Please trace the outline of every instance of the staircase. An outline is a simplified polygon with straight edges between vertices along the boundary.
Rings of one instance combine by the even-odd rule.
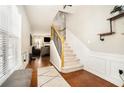
[[[83,69],[83,65],[80,64],[80,59],[78,59],[76,55],[71,48],[67,42],[65,42],[64,45],[64,67],[62,67],[62,71],[63,73],[67,73],[77,71]]]
[[[83,69],[83,65],[81,64],[80,63],[80,59],[78,59],[76,55],[73,51],[71,47],[69,45],[67,41],[65,41],[64,36],[60,35],[60,33],[58,33],[58,31],[57,27],[53,25],[51,28],[51,40],[54,42],[51,42],[51,53],[50,51],[51,55],[50,53],[51,57],[50,56],[51,60],[51,61],[54,65],[60,72],[67,73],[77,71]]]

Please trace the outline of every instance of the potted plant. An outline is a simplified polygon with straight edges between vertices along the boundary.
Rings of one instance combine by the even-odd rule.
[[[116,5],[116,7],[115,5],[113,9],[110,13],[115,15],[123,12],[124,10],[124,6],[120,5]]]

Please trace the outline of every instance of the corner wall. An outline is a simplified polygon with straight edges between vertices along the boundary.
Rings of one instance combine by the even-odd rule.
[[[74,51],[77,55],[81,61],[80,62],[84,65],[84,69],[106,80],[113,83],[118,86],[122,86],[123,81],[121,79],[119,75],[119,69],[122,69],[124,72],[124,44],[123,39],[124,41],[124,35],[121,34],[124,33],[124,26],[123,28],[124,21],[124,17],[114,21],[113,24],[113,29],[116,34],[114,35],[106,36],[104,41],[100,41],[100,39],[98,35],[96,34],[101,33],[109,32],[110,30],[110,26],[109,21],[105,20],[110,17],[110,12],[113,8],[113,6],[107,5],[94,5],[86,6],[88,5],[84,5],[82,6],[72,6],[76,8],[76,11],[73,13],[68,15],[67,20],[67,40],[70,44]]]
[[[29,61],[29,54],[31,50],[30,41],[30,40],[31,26],[27,17],[25,10],[23,6],[18,6],[19,11],[22,17],[21,31],[21,53],[23,65],[24,67],[22,68],[26,68],[25,67]],[[26,61],[25,63],[23,59],[24,59],[25,57]]]
[[[90,49],[94,51],[107,53],[120,54],[124,54],[124,44],[123,39],[124,41],[124,35],[120,34],[123,33],[124,33],[124,17],[123,17],[119,19],[114,21],[113,24],[113,31],[117,33],[116,34],[104,37],[105,39],[104,41],[100,41],[99,35],[96,34],[108,32],[110,31],[110,26],[109,21],[106,20],[111,16],[110,13],[110,12],[113,8],[113,6],[109,5],[83,5],[81,6],[72,6],[77,8],[76,9],[74,13],[68,15],[67,20],[67,30],[70,31],[75,34],[76,37]]]
[[[82,41],[78,39],[72,32],[68,31],[67,32],[67,41],[72,48],[74,52],[75,52],[77,56],[80,60],[80,63],[84,65],[84,69],[104,79],[118,86],[122,86],[123,82],[120,78],[119,75],[118,70],[120,69],[124,70],[124,55],[114,54],[112,54],[100,52],[93,51],[88,48],[87,47],[84,43],[80,42]]]

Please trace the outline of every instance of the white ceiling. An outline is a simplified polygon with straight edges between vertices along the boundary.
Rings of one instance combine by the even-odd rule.
[[[31,25],[32,31],[37,33],[41,33],[44,32],[42,33],[50,31],[50,27],[55,16],[58,10],[61,6],[54,6],[56,5],[52,6],[36,6],[26,5],[28,6],[24,6],[28,17],[29,21]]]

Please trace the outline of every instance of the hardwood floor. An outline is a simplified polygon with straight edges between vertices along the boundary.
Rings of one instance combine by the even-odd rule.
[[[115,85],[103,79],[102,79],[99,77],[95,75],[84,70],[79,70],[81,71],[78,71],[70,73],[64,74],[66,73],[60,73],[69,84],[73,87],[116,87]],[[37,87],[37,68],[48,66],[52,65],[49,60],[49,57],[43,57],[42,59],[40,58],[41,59],[32,60],[31,63],[30,62],[27,66],[27,68],[31,68],[33,69],[32,78],[31,87]]]
[[[73,72],[66,74],[61,74],[68,83],[73,87],[117,87],[115,85],[97,76],[91,73],[84,70],[80,70],[80,71]]]
[[[32,76],[31,87],[37,87],[37,68],[49,66],[53,65],[49,62],[49,57],[43,57],[45,58],[40,59],[42,58],[37,59],[39,58],[35,59],[37,60],[32,60],[27,66],[26,68],[32,68],[33,72],[32,71]]]

